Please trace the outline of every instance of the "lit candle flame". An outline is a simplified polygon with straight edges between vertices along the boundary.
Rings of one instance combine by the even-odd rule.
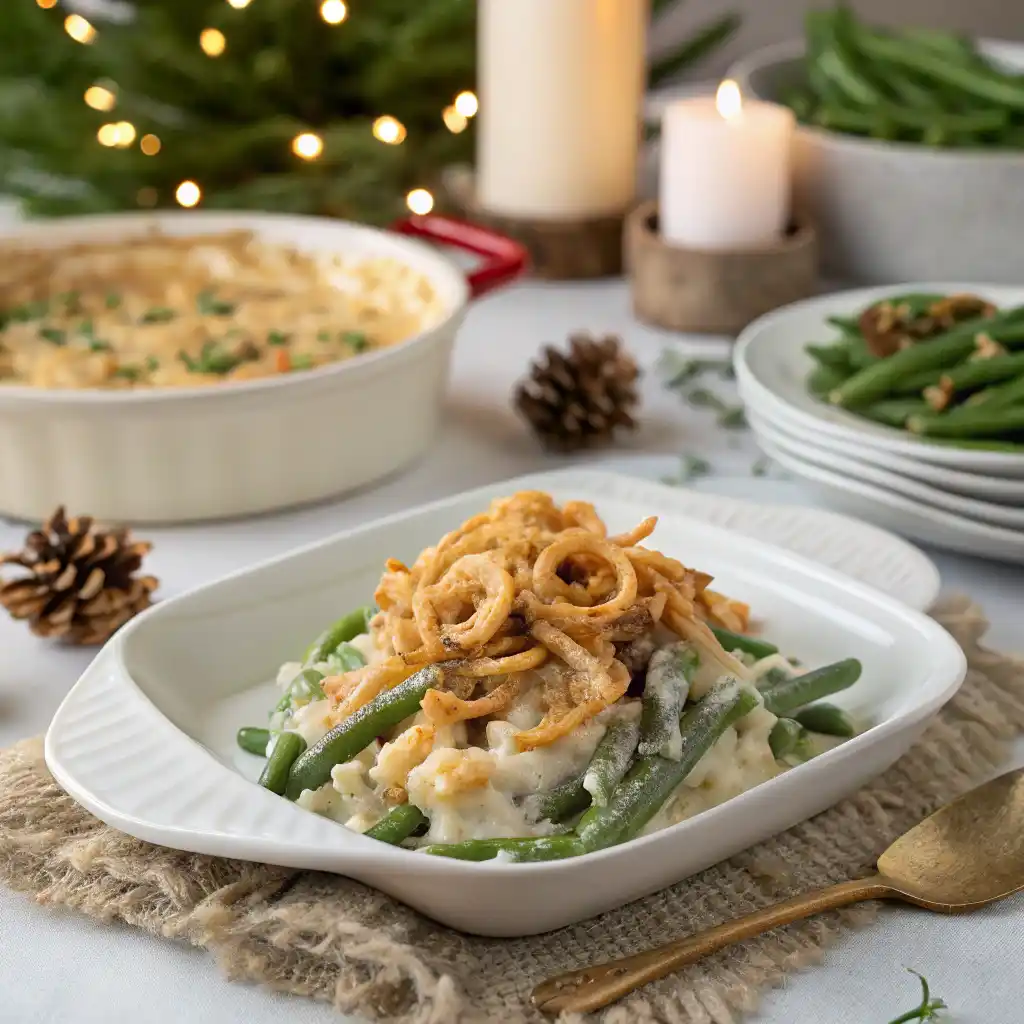
[[[742,98],[739,86],[734,80],[726,79],[719,86],[716,96],[716,107],[720,115],[727,120],[732,120],[740,116],[742,112]]]

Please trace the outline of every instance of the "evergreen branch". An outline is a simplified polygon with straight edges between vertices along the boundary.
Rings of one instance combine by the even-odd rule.
[[[740,16],[733,11],[712,23],[679,46],[675,51],[653,63],[649,71],[648,80],[650,86],[657,86],[703,59],[726,42],[738,29],[741,21]]]

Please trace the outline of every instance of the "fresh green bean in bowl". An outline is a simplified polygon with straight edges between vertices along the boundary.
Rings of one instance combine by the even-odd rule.
[[[357,608],[320,631],[305,653],[278,670],[279,697],[265,725],[243,725],[237,736],[243,750],[266,757],[259,785],[376,841],[417,853],[471,861],[528,862],[581,856],[670,826],[806,761],[856,733],[859,723],[825,699],[856,684],[862,668],[854,657],[804,671],[767,638],[751,633],[748,605],[707,590],[708,577],[642,543],[656,526],[653,516],[625,534],[609,535],[593,507],[581,502],[556,503],[540,491],[505,497],[423,552],[411,566],[389,558],[375,594],[381,606]]]
[[[843,4],[832,9],[809,11],[805,18],[805,51],[800,79],[782,98],[804,125],[829,131],[890,141],[956,149],[985,148],[1000,150],[1024,148],[1024,79],[985,56],[971,40],[956,33],[914,28],[883,28],[866,24]]]
[[[813,364],[805,382],[808,390],[815,397],[865,419],[904,432],[926,442],[1024,453],[1024,306],[998,308],[980,296],[965,294],[903,294],[880,299],[847,316],[831,319],[827,326],[838,331],[838,337],[816,339],[804,347]]]

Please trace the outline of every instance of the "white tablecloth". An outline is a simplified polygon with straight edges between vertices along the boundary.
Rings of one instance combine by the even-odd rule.
[[[157,543],[149,564],[163,582],[161,594],[169,596],[229,571],[366,519],[479,484],[565,463],[542,455],[511,412],[507,395],[538,347],[579,328],[618,332],[648,370],[672,336],[638,326],[630,316],[628,296],[622,284],[548,285],[531,283],[481,301],[469,315],[458,346],[445,431],[429,456],[409,472],[382,487],[334,504],[246,522],[143,533]],[[323,1024],[340,1020],[329,1008],[224,981],[207,954],[117,926],[99,925],[0,889],[0,1021],[22,1024],[229,1024]],[[883,1024],[916,1002],[916,981],[902,971],[903,964],[923,971],[954,1010],[950,1019],[961,1024],[1009,1024],[1023,1020],[1020,961],[1024,923],[1024,896],[967,918],[945,919],[907,908],[884,909],[879,924],[849,937],[825,954],[823,966],[790,977],[783,988],[767,995],[757,1021],[782,1023]],[[814,496],[796,485],[765,481],[749,474],[757,453],[747,433],[718,429],[711,411],[690,409],[646,374],[643,425],[618,454],[700,452],[716,472],[703,486],[727,476],[730,494],[748,486],[752,497],[815,502]],[[0,745],[43,732],[54,709],[89,659],[88,653],[51,647],[5,617],[0,620]],[[992,621],[991,645],[1001,648],[1024,647],[1021,637],[1021,570],[956,556],[936,555],[947,588],[965,590],[984,605]],[[0,522],[0,549],[18,546],[25,529]],[[727,354],[725,346],[694,341],[691,347]],[[727,396],[731,385],[714,380],[713,386]]]

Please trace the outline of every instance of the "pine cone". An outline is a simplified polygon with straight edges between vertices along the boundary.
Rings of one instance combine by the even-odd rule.
[[[620,339],[610,335],[597,340],[585,333],[571,335],[569,353],[563,353],[549,346],[543,349],[543,359],[531,364],[529,376],[520,381],[514,392],[514,404],[531,426],[542,443],[552,451],[569,452],[610,442],[617,427],[632,429],[637,425],[630,412],[639,404],[637,385],[639,371],[633,358],[621,348]]]
[[[69,643],[83,645],[100,644],[109,638],[119,627],[151,604],[151,594],[159,583],[154,576],[135,577],[151,544],[133,540],[127,528],[107,530],[97,527],[90,516],[67,518],[63,507],[58,508],[41,528],[27,535],[24,552],[0,554],[0,565],[17,565],[28,571],[26,575],[0,583],[0,604],[16,619],[26,619],[35,635],[62,639]]]

